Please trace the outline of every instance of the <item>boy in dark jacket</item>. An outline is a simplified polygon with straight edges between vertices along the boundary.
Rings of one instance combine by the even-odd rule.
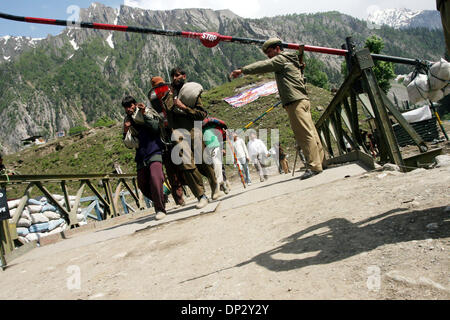
[[[128,131],[138,140],[138,146],[135,146],[136,150],[135,160],[137,165],[137,178],[138,186],[142,193],[153,202],[157,220],[163,219],[166,214],[164,192],[163,188],[164,178],[162,163],[162,151],[163,145],[160,138],[159,123],[159,115],[151,108],[146,108],[144,104],[138,102],[131,96],[127,96],[121,101],[126,114],[124,121],[123,134],[125,141]]]

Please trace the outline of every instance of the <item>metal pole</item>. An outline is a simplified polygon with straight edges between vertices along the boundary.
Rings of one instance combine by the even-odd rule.
[[[121,25],[113,25],[109,24],[85,22],[31,17],[17,16],[0,12],[0,18],[21,22],[52,25],[93,29],[118,31],[160,35],[167,36],[175,36],[187,38],[198,38],[204,46],[211,48],[215,46],[220,42],[235,42],[245,44],[253,44],[262,45],[266,40],[245,38],[222,35],[215,32],[197,32],[179,31],[155,29]],[[281,46],[288,49],[298,50],[303,46],[305,51],[328,54],[332,55],[347,56],[348,50],[299,44],[282,42]],[[405,64],[416,65],[421,61],[412,59],[399,57],[376,54],[370,54],[374,60],[378,60]]]
[[[443,126],[442,122],[436,109],[432,101],[430,100],[429,100],[431,108],[435,114],[436,117],[439,125],[447,141],[449,140],[448,136]]]
[[[276,107],[281,104],[281,101],[278,102],[267,110],[262,114],[255,119],[253,120],[249,123],[243,128],[244,132],[246,130],[254,124],[268,113],[274,109]]]

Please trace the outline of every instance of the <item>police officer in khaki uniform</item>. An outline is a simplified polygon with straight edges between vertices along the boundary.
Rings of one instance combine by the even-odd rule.
[[[271,38],[262,45],[262,50],[269,59],[257,62],[235,70],[230,75],[231,79],[243,74],[257,74],[269,72],[274,72],[280,97],[284,107],[288,114],[290,121],[291,127],[294,133],[297,143],[302,149],[307,160],[308,167],[306,172],[299,178],[303,180],[311,177],[322,172],[323,168],[322,164],[325,160],[323,148],[315,126],[312,120],[310,109],[310,103],[303,76],[301,71],[302,63],[300,60],[299,52],[284,52],[281,39],[276,38]]]

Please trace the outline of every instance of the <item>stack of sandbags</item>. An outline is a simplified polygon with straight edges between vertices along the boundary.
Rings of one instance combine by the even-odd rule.
[[[427,75],[418,73],[414,78],[415,73],[412,72],[403,78],[403,83],[407,88],[410,103],[414,104],[424,100],[428,99],[434,102],[441,100],[442,98],[450,93],[450,88],[449,84],[450,78],[450,63],[441,58],[442,59],[431,66]]]
[[[29,199],[16,225],[20,243],[26,243],[32,241],[38,241],[43,237],[64,231],[68,227],[66,221],[61,216],[59,209],[49,203],[45,197],[38,199]],[[7,202],[10,210],[11,220],[17,214],[16,209],[20,201],[21,200],[12,200]],[[80,226],[81,225],[87,224],[86,218],[80,207],[77,213],[77,220]],[[61,205],[65,205],[64,196],[54,195],[54,197]],[[69,199],[72,207],[74,205],[76,197],[72,196]]]

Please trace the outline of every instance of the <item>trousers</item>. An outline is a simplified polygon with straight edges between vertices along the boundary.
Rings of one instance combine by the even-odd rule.
[[[156,212],[162,212],[166,213],[165,207],[164,190],[163,191],[164,176],[162,163],[158,161],[153,161],[148,166],[144,167],[137,171],[137,180],[138,186],[142,193],[148,198],[152,200]]]
[[[287,111],[291,126],[294,133],[295,139],[298,145],[303,150],[309,169],[319,172],[323,170],[322,164],[325,160],[325,154],[318,134],[315,126],[313,122],[310,110],[310,101],[304,99],[296,101],[285,106],[285,110]]]

